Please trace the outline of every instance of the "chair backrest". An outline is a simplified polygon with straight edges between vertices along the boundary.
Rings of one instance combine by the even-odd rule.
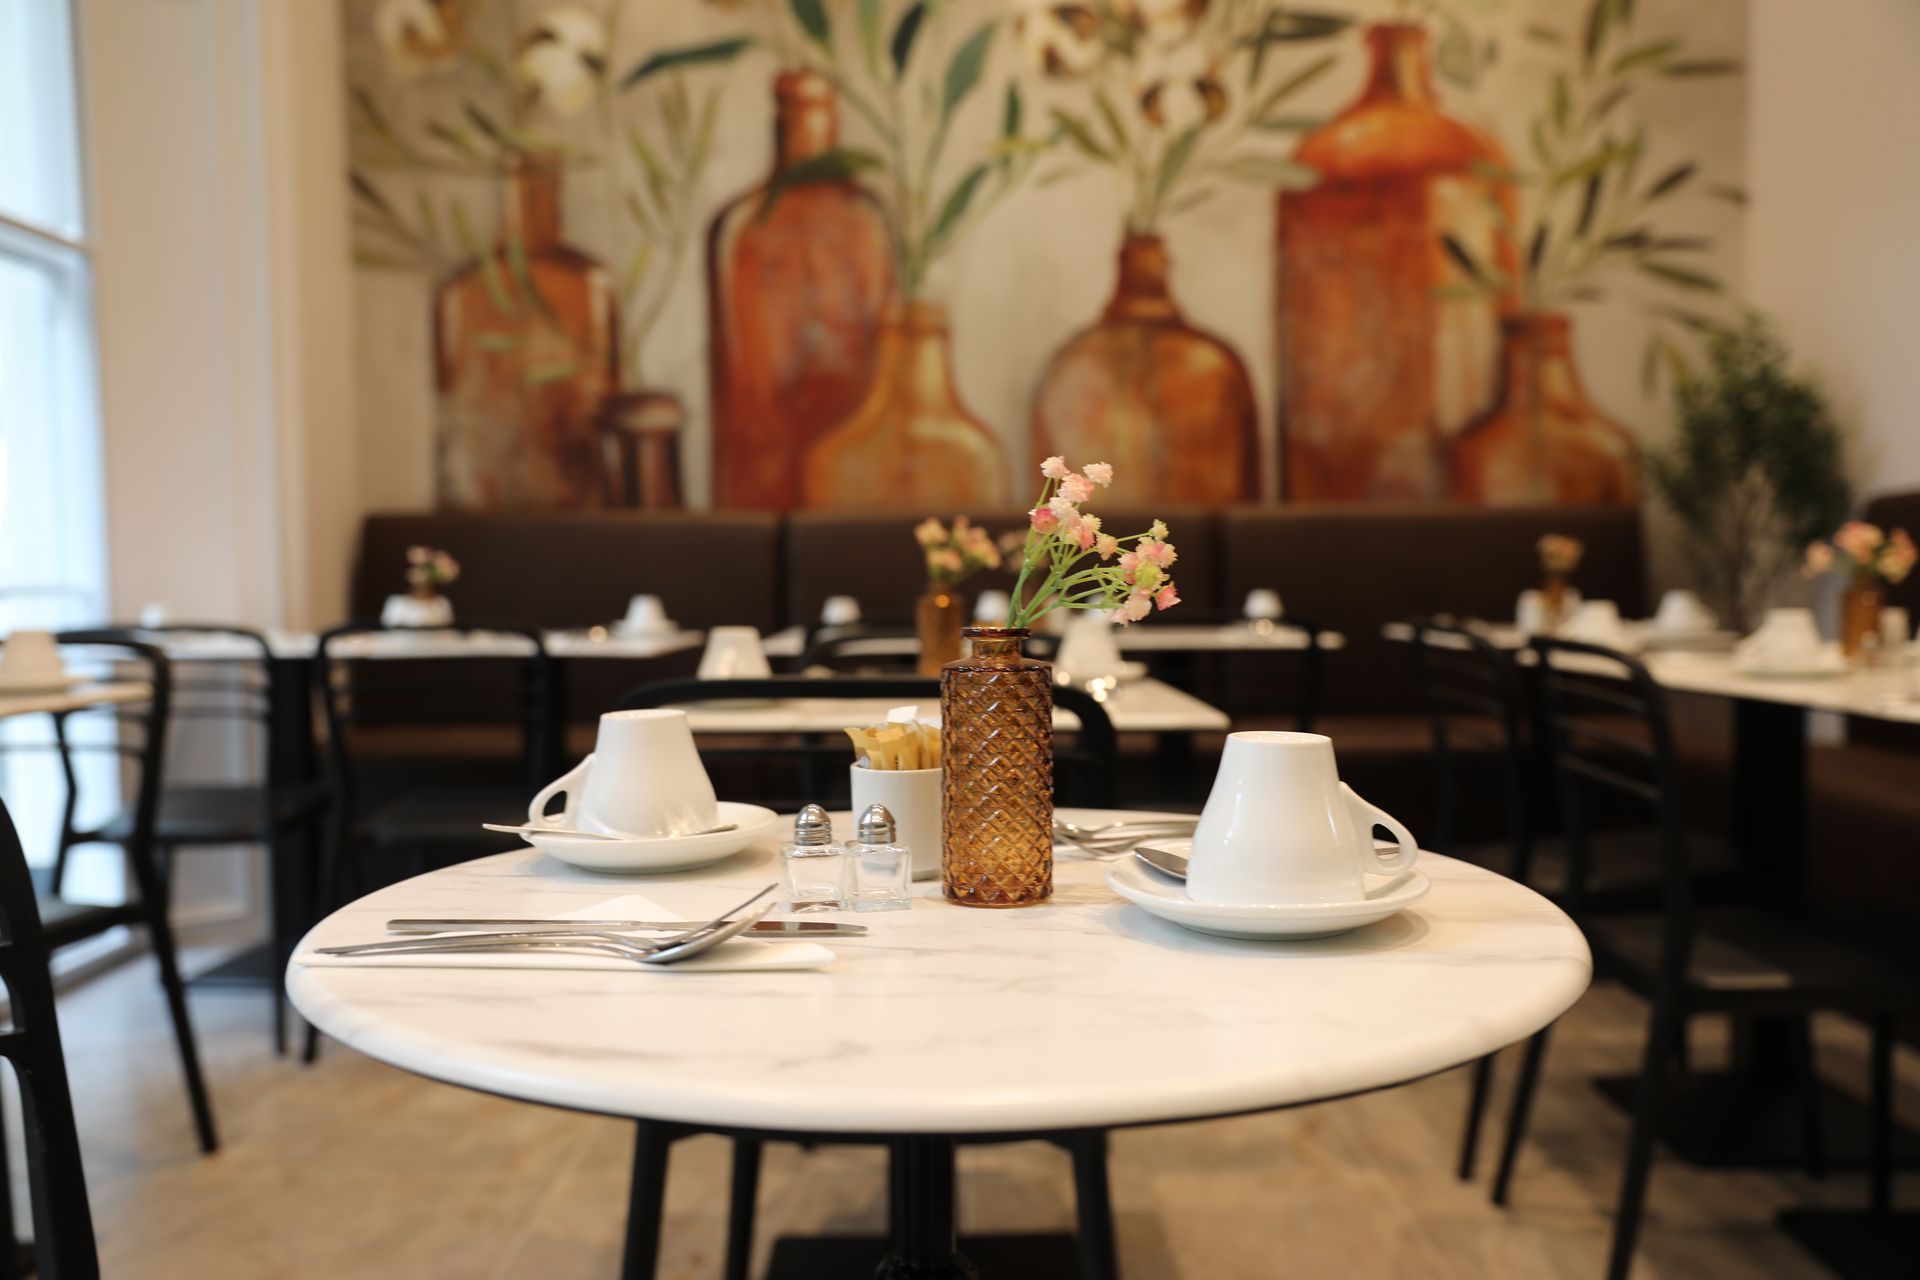
[[[1662,902],[1667,945],[1665,962],[1682,963],[1693,922],[1692,878],[1684,819],[1674,763],[1670,715],[1665,692],[1636,658],[1608,647],[1537,636],[1531,641],[1545,752],[1556,780],[1561,816],[1569,849],[1568,908],[1577,919],[1586,905],[1595,871],[1594,812],[1597,802],[1624,806],[1650,820],[1660,842]]]
[[[71,671],[82,671],[90,663],[97,663],[101,679],[131,679],[146,683],[150,692],[143,701],[105,704],[52,716],[66,789],[61,836],[62,853],[75,842],[81,788],[75,758],[95,754],[115,755],[135,770],[133,820],[129,850],[148,848],[157,818],[173,702],[173,667],[162,650],[128,629],[108,627],[65,631],[55,635]],[[77,723],[102,719],[112,720],[116,732],[92,742],[72,732]],[[126,669],[136,664],[138,673]]]
[[[619,709],[639,709],[717,701],[774,701],[803,698],[931,703],[939,698],[939,679],[928,677],[849,677],[814,678],[789,676],[758,679],[719,680],[688,678],[656,682],[634,688],[620,700]],[[1073,713],[1080,723],[1072,751],[1055,750],[1055,790],[1060,803],[1106,808],[1114,803],[1118,738],[1103,705],[1085,690],[1057,685],[1053,692],[1055,706]],[[822,761],[851,765],[851,745],[841,742],[825,745],[810,743],[781,748],[753,747],[748,754],[764,757],[775,750],[806,765],[807,785],[818,793],[798,799],[803,803],[841,794],[846,789],[838,780],[829,787],[817,767]],[[717,755],[726,750],[707,746],[702,754]]]
[[[896,626],[865,625],[832,627],[820,626],[810,630],[805,651],[798,664],[801,671],[822,667],[845,672],[914,672],[917,666],[917,645],[898,652],[888,651],[898,646],[886,642],[913,641],[916,637],[912,626]]]
[[[0,804],[0,929],[0,973],[10,1005],[10,1027],[0,1034],[0,1053],[11,1065],[18,1083],[33,1218],[37,1274],[47,1280],[97,1277],[99,1273],[90,1210],[50,976],[49,956],[30,875],[16,829],[4,804]],[[0,1240],[0,1248],[13,1249],[13,1240]]]
[[[1523,732],[1524,710],[1512,659],[1479,634],[1447,617],[1410,619],[1419,685],[1433,736],[1437,812],[1431,837],[1438,852],[1453,854],[1458,837],[1459,797],[1463,779],[1462,749],[1489,750],[1497,760],[1506,837],[1513,848],[1508,873],[1524,883],[1534,827],[1526,803],[1527,756]]]
[[[216,661],[172,662],[170,723],[176,728],[188,722],[222,722],[245,726],[251,735],[250,745],[258,754],[258,778],[263,782],[277,775],[272,757],[274,737],[269,730],[271,717],[271,667],[274,657],[268,638],[259,631],[234,625],[193,623],[150,626],[117,626],[113,629],[168,650],[169,642],[202,637],[219,637],[230,642],[232,656]]]
[[[511,725],[517,729],[522,766],[529,795],[556,772],[561,716],[554,665],[538,630],[515,622],[471,620],[437,627],[389,628],[377,622],[354,622],[334,627],[318,637],[314,670],[326,727],[328,771],[343,813],[351,817],[362,776],[364,736],[367,731],[404,726]],[[453,646],[433,646],[433,640],[456,640]],[[473,644],[472,652],[462,652],[461,641]],[[422,642],[417,653],[408,650],[415,640]]]

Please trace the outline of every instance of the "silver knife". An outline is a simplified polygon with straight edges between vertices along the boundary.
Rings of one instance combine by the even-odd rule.
[[[568,932],[589,929],[624,931],[679,931],[698,927],[705,922],[686,920],[617,920],[450,918],[433,919],[398,918],[389,921],[387,928],[391,933],[420,935],[485,930],[499,930]],[[832,921],[764,920],[756,922],[745,931],[745,936],[767,939],[800,939],[865,936],[869,931],[865,925]]]

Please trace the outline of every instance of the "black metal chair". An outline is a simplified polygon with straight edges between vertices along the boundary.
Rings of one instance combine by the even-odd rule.
[[[195,664],[205,669],[191,675],[175,664],[170,722],[175,727],[195,721],[240,726],[254,738],[249,747],[257,754],[257,777],[240,783],[163,783],[153,837],[161,878],[171,891],[175,851],[189,848],[259,843],[266,851],[271,929],[273,1043],[278,1055],[286,1051],[286,1004],[284,984],[278,980],[296,943],[279,896],[289,888],[289,841],[301,832],[315,839],[326,809],[327,791],[319,780],[285,781],[274,757],[277,736],[272,732],[270,690],[272,651],[264,634],[229,625],[171,625],[161,627],[115,628],[163,643],[169,635],[217,635],[233,639],[245,656],[216,664]],[[132,838],[136,813],[127,808],[100,826],[80,831],[76,826],[71,792],[51,882],[55,895],[62,890],[69,851],[78,844],[125,843]]]
[[[1792,913],[1773,902],[1702,903],[1676,781],[1671,724],[1664,692],[1635,658],[1603,647],[1538,637],[1533,643],[1546,751],[1553,770],[1571,860],[1566,905],[1588,934],[1598,975],[1618,980],[1650,1001],[1650,1017],[1618,1205],[1608,1274],[1612,1280],[1626,1280],[1637,1240],[1665,1087],[1689,1018],[1699,1014],[1808,1016],[1826,1010],[1861,1017],[1870,1024],[1873,1040],[1871,1202],[1876,1213],[1887,1213],[1891,1198],[1892,1097],[1889,1065],[1896,1013],[1920,1008],[1920,986],[1911,976],[1807,927]],[[1663,866],[1657,910],[1594,912],[1587,907],[1598,854],[1586,817],[1596,796],[1635,803],[1649,813],[1659,832]],[[1527,1121],[1548,1030],[1530,1040],[1512,1109],[1498,1186],[1507,1186]]]
[[[35,890],[16,829],[4,805],[0,803],[0,914],[4,915],[4,936],[0,936],[0,980],[4,980],[11,1023],[0,1035],[0,1055],[10,1063],[18,1085],[34,1231],[34,1273],[46,1280],[89,1280],[100,1275],[89,1203],[50,975],[51,943],[42,927]],[[0,1157],[0,1206],[9,1228],[6,1241],[0,1241],[0,1277],[19,1274],[7,1161]]]
[[[71,831],[79,787],[76,759],[102,754],[132,765],[135,795],[124,837],[107,840],[122,849],[134,888],[119,905],[76,904],[50,894],[41,903],[42,935],[49,949],[58,950],[123,926],[144,927],[152,945],[175,1034],[198,1139],[203,1152],[212,1153],[218,1146],[214,1120],[188,1012],[168,910],[169,896],[154,845],[172,700],[171,666],[161,650],[120,629],[65,631],[56,637],[64,649],[80,649],[69,664],[76,669],[97,662],[107,678],[144,681],[151,691],[144,701],[104,705],[55,716],[56,738],[67,785],[67,806],[62,829]],[[115,733],[106,741],[88,742],[74,735],[75,724],[111,718]]]
[[[674,679],[637,687],[621,699],[620,709],[633,710],[716,701],[759,701],[785,698],[926,701],[938,699],[939,680],[919,677],[775,677],[739,680]],[[1056,685],[1054,703],[1080,720],[1073,750],[1055,749],[1055,792],[1060,803],[1106,808],[1114,804],[1113,776],[1118,757],[1117,737],[1103,705],[1084,689]],[[642,1120],[637,1127],[623,1278],[647,1280],[654,1275],[660,1234],[667,1165],[672,1143],[703,1130]],[[1088,1130],[1049,1138],[1072,1157],[1077,1200],[1082,1280],[1111,1280],[1118,1272],[1107,1164],[1107,1134]],[[746,1280],[750,1261],[762,1148],[760,1138],[734,1136],[725,1276],[729,1280]],[[841,779],[853,756],[845,742],[831,746],[807,743],[784,749],[811,765],[830,758],[838,763]],[[769,807],[796,808],[792,801],[776,804]],[[866,1144],[884,1139],[845,1139]]]
[[[406,874],[520,847],[517,837],[484,833],[482,821],[524,822],[529,799],[556,771],[560,712],[553,665],[538,631],[515,622],[471,621],[443,627],[396,629],[373,623],[348,623],[321,634],[314,667],[326,726],[328,782],[332,797],[322,848],[322,913],[338,908],[360,892],[372,856]],[[461,729],[482,736],[511,725],[518,749],[492,752],[479,762],[458,750]],[[383,731],[407,735],[424,729],[429,736],[419,756],[371,755],[367,738]],[[503,645],[467,652],[429,647],[433,636],[505,640]],[[401,649],[356,652],[356,643],[401,644],[398,635],[426,641],[417,655]],[[317,1049],[317,1032],[308,1027],[304,1057],[311,1062]]]

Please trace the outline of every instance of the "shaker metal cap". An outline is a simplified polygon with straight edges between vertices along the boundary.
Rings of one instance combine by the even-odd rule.
[[[826,810],[820,804],[807,804],[796,816],[794,826],[794,844],[805,846],[825,845],[832,842],[831,821]]]
[[[868,844],[891,844],[896,842],[896,826],[894,817],[884,805],[876,803],[868,807],[860,816],[857,832],[858,842]]]

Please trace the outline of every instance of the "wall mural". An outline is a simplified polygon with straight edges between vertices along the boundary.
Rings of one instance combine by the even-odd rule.
[[[988,509],[1016,501],[1014,477],[1046,454],[1111,461],[1130,501],[1220,504],[1268,499],[1628,502],[1636,495],[1633,435],[1600,405],[1637,409],[1686,362],[1690,334],[1716,324],[1738,222],[1740,133],[1738,0],[1410,0],[1351,12],[1250,0],[571,0],[346,0],[364,426],[384,503],[485,509],[647,507]],[[1590,395],[1577,364],[1590,311],[1605,373]]]

